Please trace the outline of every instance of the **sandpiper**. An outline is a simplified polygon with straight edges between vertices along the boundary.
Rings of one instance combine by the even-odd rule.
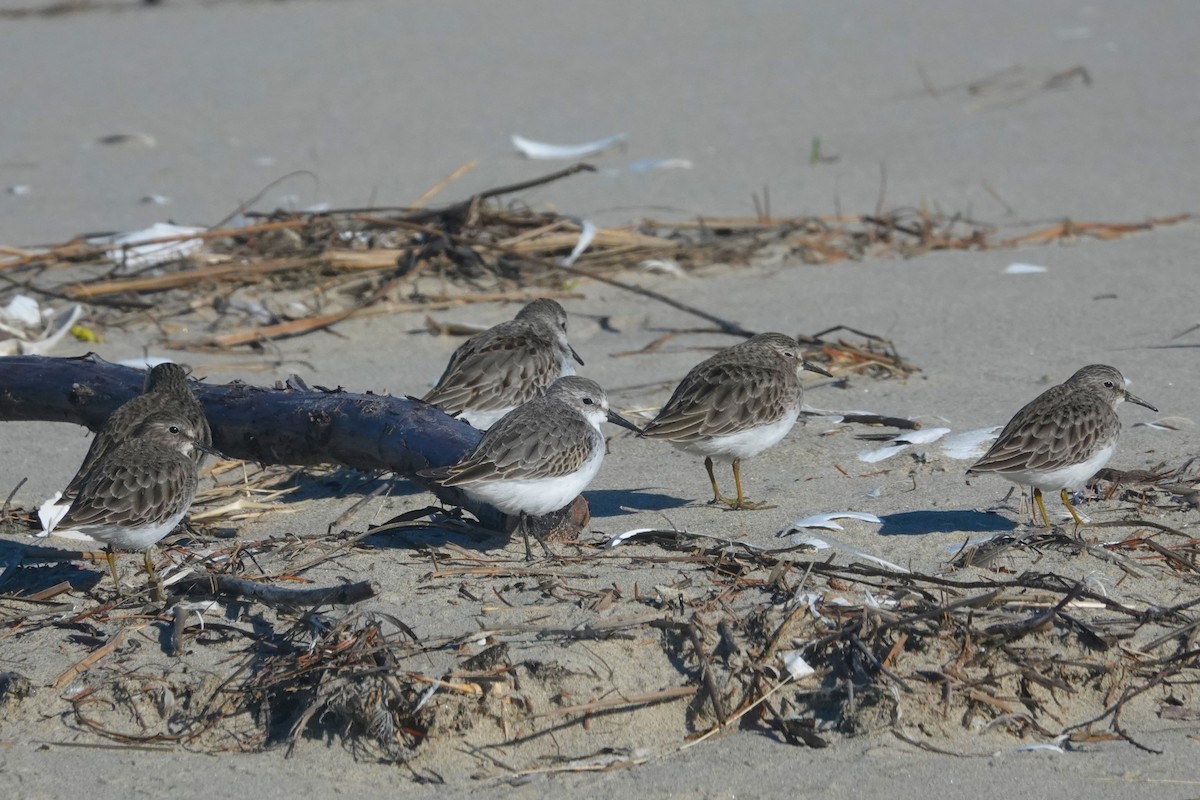
[[[712,504],[721,503],[732,509],[763,509],[771,506],[746,500],[741,483],[740,466],[742,460],[758,454],[782,440],[796,422],[800,414],[802,393],[800,372],[807,370],[830,377],[830,373],[804,359],[799,344],[792,338],[780,333],[763,333],[721,351],[694,367],[683,379],[655,418],[643,430],[645,436],[669,441],[687,451],[703,456],[713,492]],[[736,491],[736,498],[727,498],[720,492],[713,468],[714,459],[731,462]]]
[[[1033,487],[1033,495],[1046,527],[1052,527],[1042,499],[1042,490],[1057,490],[1076,524],[1081,525],[1083,521],[1070,502],[1067,490],[1081,490],[1088,480],[1108,462],[1116,448],[1121,426],[1115,407],[1126,400],[1158,412],[1157,408],[1127,391],[1125,379],[1117,369],[1104,365],[1090,365],[1080,369],[1064,383],[1051,387],[1017,412],[985,455],[966,471],[968,475],[989,472],[996,473],[1016,483]]]
[[[528,517],[547,514],[565,507],[596,477],[607,449],[599,428],[606,420],[638,433],[637,427],[610,409],[606,394],[594,380],[569,375],[554,381],[543,396],[533,399],[501,418],[483,437],[474,451],[452,466],[425,470],[420,473],[447,486],[458,486],[472,496],[510,515],[519,515],[518,527],[524,538],[527,560],[532,558],[529,541]],[[552,555],[543,540],[535,534],[547,555]]]
[[[120,593],[114,550],[144,551],[144,563],[153,581],[158,584],[150,556],[150,548],[178,525],[193,502],[197,488],[199,468],[193,451],[207,449],[200,439],[203,434],[192,422],[175,412],[156,412],[141,421],[134,430],[80,476],[77,493],[58,527],[77,530],[106,545],[108,562],[118,593]]]
[[[512,410],[540,395],[558,378],[575,374],[574,362],[584,364],[567,339],[567,319],[565,310],[553,299],[537,299],[525,306],[514,318],[471,337],[455,351],[436,386],[421,399],[451,414],[455,414],[478,429],[486,430]]]
[[[97,463],[121,443],[127,440],[149,416],[160,414],[175,415],[198,433],[196,439],[203,447],[194,449],[191,456],[198,464],[211,446],[211,432],[204,410],[188,384],[186,368],[176,363],[166,362],[154,366],[147,374],[144,393],[130,400],[115,410],[96,434],[76,474],[64,491],[64,497],[69,499],[77,493],[83,479]]]

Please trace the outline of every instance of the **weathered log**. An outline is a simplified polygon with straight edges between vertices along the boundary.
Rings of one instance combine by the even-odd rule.
[[[199,599],[246,600],[259,602],[272,607],[291,606],[312,606],[330,604],[344,605],[357,603],[378,595],[379,585],[369,581],[341,584],[330,587],[302,588],[282,587],[234,577],[201,572],[184,577],[169,587],[171,597],[179,599]]]
[[[258,387],[238,382],[220,386],[195,382],[192,387],[204,407],[212,430],[213,446],[224,455],[265,464],[307,465],[336,464],[358,469],[390,471],[423,485],[445,503],[466,508],[486,526],[504,532],[511,524],[500,511],[471,499],[462,491],[437,485],[417,475],[418,470],[453,464],[477,445],[482,433],[419,400],[381,395]],[[76,423],[96,431],[116,408],[142,391],[144,371],[109,363],[95,354],[74,358],[27,356],[0,357],[0,421],[43,421]],[[587,523],[586,504],[581,499],[564,514],[538,521],[543,529],[556,526],[564,517]]]

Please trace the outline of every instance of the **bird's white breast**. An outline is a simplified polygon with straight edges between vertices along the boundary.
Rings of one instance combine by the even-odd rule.
[[[687,442],[676,442],[677,446],[690,452],[720,460],[746,459],[756,455],[781,441],[793,427],[799,416],[800,411],[798,407],[787,413],[777,421],[747,429],[733,434],[708,437]]]
[[[579,470],[566,475],[550,478],[508,479],[476,482],[461,487],[468,493],[508,514],[524,513],[536,516],[546,514],[563,508],[582,492],[598,473],[604,457],[604,446],[595,449]]]
[[[145,550],[162,539],[177,527],[187,512],[187,504],[179,513],[160,523],[133,527],[128,527],[112,524],[82,525],[76,529],[98,541],[120,550],[133,551]]]
[[[1034,471],[1026,470],[1020,472],[1000,473],[1004,477],[1014,482],[1035,487],[1044,491],[1075,490],[1082,489],[1089,478],[1106,465],[1116,449],[1115,441],[1096,452],[1084,462],[1055,469]]]

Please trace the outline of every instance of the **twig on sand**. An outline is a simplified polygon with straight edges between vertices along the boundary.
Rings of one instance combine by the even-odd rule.
[[[129,627],[120,628],[106,643],[78,661],[65,671],[59,675],[52,685],[56,688],[61,688],[81,674],[85,672],[101,660],[115,651],[125,640],[129,632],[139,630],[149,624],[148,622]]]

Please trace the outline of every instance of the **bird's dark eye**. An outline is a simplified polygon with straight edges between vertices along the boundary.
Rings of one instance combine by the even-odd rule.
[[[1114,382],[1111,380],[1106,380],[1103,385],[1107,388],[1114,388]]]
[[[180,433],[180,427],[175,425],[169,426],[169,433],[176,434]]]
[[[593,399],[589,397],[584,397],[582,400],[583,404],[588,405],[593,405],[594,403]]]
[[[789,350],[782,351],[784,356],[789,358],[793,358],[795,357],[795,353],[794,352]]]

